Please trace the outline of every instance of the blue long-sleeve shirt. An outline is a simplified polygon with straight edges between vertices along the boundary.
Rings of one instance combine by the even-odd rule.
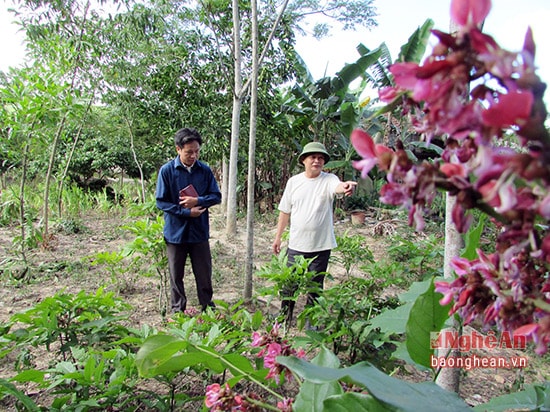
[[[202,162],[197,160],[189,172],[181,162],[179,156],[160,167],[157,181],[156,194],[156,206],[164,212],[164,236],[167,242],[176,244],[189,243],[199,243],[209,240],[209,218],[208,209],[198,217],[190,217],[190,210],[179,205],[179,191],[191,183],[199,194],[197,206],[208,208],[221,202],[221,191],[209,166]]]

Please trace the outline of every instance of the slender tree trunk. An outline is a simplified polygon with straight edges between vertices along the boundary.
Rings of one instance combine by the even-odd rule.
[[[234,89],[231,142],[228,179],[226,230],[226,236],[230,237],[236,234],[237,221],[237,195],[236,191],[238,176],[238,154],[240,127],[240,116],[243,99],[251,82],[251,76],[243,87],[241,70],[242,62],[241,53],[240,30],[240,22],[238,0],[233,0],[233,18],[234,66]],[[263,47],[262,52],[258,59],[257,66],[260,67],[274,36],[276,30],[288,5],[289,0],[285,0]]]
[[[58,189],[58,214],[60,218],[62,215],[62,194],[65,180],[68,173],[68,170],[72,160],[77,144],[79,141],[84,123],[85,118],[83,118],[79,126],[79,128],[74,140],[71,150],[67,158],[65,167],[61,176],[59,180]],[[90,113],[89,112],[94,98],[94,93],[87,104],[86,114]]]
[[[44,231],[44,240],[48,242],[49,234],[48,222],[49,220],[49,190],[55,162],[55,156],[67,119],[67,111],[63,117],[57,129],[52,145],[46,177],[44,196],[44,207],[43,211]],[[73,70],[70,91],[74,91],[79,69],[79,59],[82,41],[84,34],[84,28],[90,5],[90,1],[87,1],[83,15],[82,25],[80,30],[78,46],[75,55],[75,64]]]
[[[227,202],[228,190],[228,167],[227,158],[223,155],[221,169],[222,170],[221,175],[222,173],[221,182],[221,191],[222,195],[221,210],[225,212],[226,214],[228,201]]]
[[[145,181],[143,172],[142,167],[139,161],[138,162],[137,154],[135,150],[134,139],[134,134],[133,134],[131,125],[127,117],[128,116],[124,116],[128,129],[130,137],[131,145],[131,149],[135,163],[138,168],[140,174],[141,192],[141,202],[145,204]]]
[[[57,150],[66,121],[67,114],[65,114],[62,119],[57,129],[51,148],[50,156],[45,181],[43,213],[44,237],[44,241],[47,242],[49,237],[49,193],[51,181],[52,176],[55,163],[55,157]]]
[[[29,138],[24,148],[23,156],[22,171],[20,189],[20,196],[19,200],[20,204],[20,211],[21,233],[21,255],[24,263],[27,264],[25,245],[26,233],[25,229],[26,225],[25,210],[25,197],[24,192],[26,183],[26,179],[28,160],[28,156],[31,139],[29,135]]]
[[[258,76],[259,72],[258,59],[258,34],[257,5],[256,0],[251,0],[252,16],[252,54],[251,91],[250,123],[249,128],[248,177],[247,206],[247,255],[245,277],[244,300],[250,300],[252,296],[253,283],[254,249],[254,226],[255,204],[255,163],[257,111],[258,91]]]
[[[452,220],[452,210],[456,202],[456,196],[451,196],[446,192],[445,228],[445,242],[444,265],[444,278],[453,278],[453,271],[450,264],[452,258],[460,255],[460,251],[462,247],[462,239]],[[436,380],[437,385],[449,391],[458,393],[460,385],[460,368],[442,368],[439,373]],[[460,351],[456,349],[442,349],[436,354],[438,357],[442,356],[455,358],[460,356]],[[455,320],[452,327],[443,330],[442,332],[449,331],[455,331],[460,327]]]
[[[231,237],[236,234],[237,206],[238,155],[240,127],[240,118],[242,103],[242,99],[241,95],[242,89],[242,76],[241,71],[242,61],[241,52],[239,4],[237,0],[232,0],[233,12],[233,31],[234,53],[234,85],[233,102],[232,123],[229,166],[227,202],[226,231],[226,236]]]
[[[460,255],[460,251],[462,247],[462,239],[452,219],[452,211],[456,202],[456,196],[451,196],[446,192],[445,228],[445,241],[444,264],[444,278],[453,278],[453,271],[450,265],[452,258]],[[437,377],[436,382],[439,386],[449,391],[458,393],[460,385],[460,369],[456,368],[443,368],[439,373]],[[437,356],[457,357],[460,356],[460,351],[456,349],[450,349],[448,350],[440,350]],[[453,326],[442,331],[456,331],[459,326],[453,317]],[[451,19],[450,26],[450,32],[452,33],[458,30]]]

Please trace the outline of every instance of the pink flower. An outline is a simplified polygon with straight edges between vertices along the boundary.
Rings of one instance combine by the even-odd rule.
[[[550,220],[550,194],[547,194],[541,202],[538,208],[538,210],[542,217],[548,220]]]
[[[452,0],[451,5],[451,17],[454,22],[461,26],[472,27],[477,27],[485,20],[491,8],[491,0]]]
[[[522,126],[526,121],[529,118],[533,104],[533,95],[529,92],[520,92],[518,91],[500,95],[498,101],[494,103],[486,110],[482,114],[484,124],[500,128],[516,125]]]
[[[441,164],[440,170],[448,177],[456,176],[465,177],[466,175],[466,170],[463,165],[459,164],[456,164],[446,163],[442,165]]]
[[[393,87],[387,86],[389,87],[384,87],[378,90],[379,98],[380,100],[385,103],[389,103],[393,101],[399,94],[399,90],[394,87]]]
[[[375,165],[379,163],[379,159],[378,158],[379,154],[392,151],[390,149],[382,145],[375,145],[375,144],[371,136],[367,133],[360,129],[355,129],[351,135],[351,142],[357,152],[363,159],[358,161],[352,161],[353,167],[361,171],[361,177],[365,178],[369,172]]]
[[[292,412],[293,409],[292,408],[293,399],[291,398],[285,398],[281,401],[278,401],[277,404],[277,409],[278,407],[281,412]]]
[[[252,335],[252,341],[251,346],[254,347],[258,347],[263,345],[265,341],[265,337],[259,333],[255,331]]]
[[[208,386],[207,386],[206,390],[206,394],[205,405],[210,408],[216,405],[218,401],[220,398],[220,391],[221,387],[219,384],[215,383]]]
[[[264,366],[267,368],[271,368],[275,365],[277,364],[276,359],[277,356],[281,355],[282,351],[282,348],[280,344],[276,343],[272,343],[268,345],[266,354],[264,358]]]
[[[415,87],[418,81],[417,73],[419,69],[419,65],[416,63],[407,62],[409,63],[400,63],[394,64],[389,67],[390,72],[393,74],[395,83],[400,87],[404,89],[413,90]]]
[[[502,213],[509,210],[517,204],[517,199],[515,187],[510,181],[507,181],[502,183],[493,180],[478,188],[483,198],[486,203],[495,208],[496,212]]]
[[[514,330],[514,336],[526,336],[527,339],[533,340],[536,345],[535,352],[540,355],[545,354],[548,350],[548,346],[550,343],[550,315],[548,315],[543,318],[537,323],[532,323],[524,325]]]

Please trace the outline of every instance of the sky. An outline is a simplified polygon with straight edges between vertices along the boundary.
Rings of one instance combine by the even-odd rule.
[[[434,22],[434,28],[445,32],[449,32],[450,6],[451,0],[374,0],[373,4],[377,10],[378,26],[370,31],[366,30],[341,32],[320,41],[309,38],[300,38],[297,43],[297,49],[315,79],[319,79],[325,75],[332,76],[347,63],[355,62],[359,56],[355,47],[361,43],[370,49],[377,48],[383,41],[388,45],[393,61],[397,58],[401,45],[405,44],[411,34],[430,17]],[[537,73],[545,83],[550,81],[550,0],[493,0],[491,10],[485,22],[484,32],[492,36],[500,46],[510,51],[521,51],[527,27],[531,26],[537,48],[535,63],[539,69]]]
[[[299,38],[297,44],[298,51],[306,63],[314,78],[319,79],[325,75],[332,76],[347,63],[355,62],[359,56],[355,48],[360,42],[372,49],[384,42],[388,45],[392,58],[396,59],[401,45],[407,42],[409,36],[428,18],[434,20],[436,29],[448,32],[450,0],[374,0],[373,4],[377,10],[378,26],[370,31],[366,30],[339,32],[320,41],[309,38]],[[493,36],[500,46],[511,51],[519,51],[522,47],[525,34],[528,27],[532,28],[537,49],[535,62],[539,69],[538,74],[546,82],[550,82],[550,0],[493,0],[492,9],[485,23],[484,32]],[[17,33],[18,27],[12,23],[13,15],[7,12],[10,2],[3,2],[0,8],[0,37],[2,41],[0,47],[0,70],[6,71],[9,66],[18,66],[23,62],[24,56],[23,35]]]

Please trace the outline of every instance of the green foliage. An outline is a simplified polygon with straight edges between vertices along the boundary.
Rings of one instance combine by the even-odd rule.
[[[13,315],[8,322],[3,325],[2,329],[1,356],[4,357],[9,353],[15,352],[17,356],[16,368],[23,368],[33,365],[33,353],[32,349],[41,346],[64,361],[73,358],[75,349],[86,347],[99,349],[106,348],[114,341],[127,337],[128,331],[116,323],[128,317],[120,312],[130,307],[109,293],[100,289],[94,294],[87,294],[83,291],[76,295],[61,293],[46,298],[34,307],[24,312]]]
[[[148,218],[135,221],[131,224],[123,226],[135,236],[133,240],[125,246],[122,255],[132,259],[130,266],[132,268],[145,276],[151,276],[158,275],[159,279],[159,308],[162,315],[166,314],[168,309],[169,295],[168,282],[169,284],[169,275],[168,262],[163,234],[163,218],[158,213],[155,218]]]
[[[430,346],[431,338],[431,334],[435,331],[440,331],[449,318],[450,304],[443,306],[438,302],[443,296],[439,293],[435,292],[435,287],[432,279],[427,291],[420,295],[415,301],[411,309],[406,329],[407,336],[406,345],[409,354],[412,360],[418,364],[429,368],[431,365],[430,360],[435,351]]]
[[[300,295],[312,292],[319,292],[319,285],[311,279],[320,273],[308,270],[309,265],[314,259],[307,259],[299,255],[295,257],[295,261],[292,265],[288,265],[288,257],[283,250],[279,255],[273,255],[270,263],[262,267],[257,271],[256,275],[273,283],[273,286],[265,287],[259,290],[259,294],[265,296],[274,296],[279,295],[286,300],[296,301]]]
[[[343,410],[407,411],[416,412],[420,404],[425,410],[436,411],[469,411],[470,407],[455,394],[447,391],[432,382],[410,383],[397,379],[385,374],[366,362],[359,363],[347,368],[335,369],[333,365],[321,366],[294,357],[280,357],[276,360],[290,369],[306,381],[318,384],[323,384],[340,381],[358,386],[369,395],[357,396],[345,396],[331,397],[330,410],[324,406],[319,410],[324,411]],[[311,392],[313,387],[304,385],[301,390]],[[333,394],[327,391],[326,397]],[[321,399],[315,401],[323,404]],[[316,394],[323,394],[317,390]]]
[[[25,312],[14,315],[2,328],[0,344],[2,359],[13,353],[17,356],[16,368],[19,372],[9,379],[0,381],[0,396],[12,396],[27,410],[45,410],[35,404],[34,400],[18,389],[13,383],[36,385],[50,395],[51,404],[47,409],[52,411],[69,410],[85,410],[90,408],[124,410],[133,408],[144,403],[164,404],[163,395],[137,389],[138,375],[134,357],[138,346],[154,331],[145,325],[141,330],[132,330],[123,325],[127,320],[127,312],[130,308],[120,300],[100,289],[94,294],[81,293],[74,295],[60,293],[42,302]],[[46,350],[54,357],[48,357],[50,363],[34,362],[34,356]],[[43,365],[39,370],[34,363]]]
[[[158,273],[165,271],[167,266],[166,248],[163,236],[163,230],[164,222],[162,216],[158,215],[154,219],[148,218],[134,221],[130,224],[124,225],[123,229],[127,230],[136,237],[124,247],[123,256],[132,256],[135,262],[139,261],[141,263],[148,262],[150,266],[146,268],[146,275],[151,275],[150,271],[153,270]]]
[[[474,411],[485,411],[489,410],[493,412],[504,412],[512,410],[516,410],[535,411],[539,412],[550,410],[550,382],[546,381],[544,383],[532,385],[528,385],[525,390],[510,394],[503,395],[492,399],[488,402],[474,407]]]
[[[219,304],[215,313],[204,313],[199,317],[189,317],[182,315],[175,319],[176,324],[165,333],[154,335],[146,339],[136,356],[136,362],[140,375],[146,377],[166,376],[172,379],[179,373],[190,373],[207,374],[211,371],[220,375],[228,368],[234,377],[229,381],[232,385],[250,373],[256,376],[254,369],[254,363],[241,354],[248,350],[251,332],[259,328],[263,320],[263,315],[259,312],[251,314],[241,307],[242,301],[234,305]],[[266,373],[262,370],[258,377]]]
[[[374,263],[374,256],[365,241],[364,237],[360,235],[350,235],[348,230],[341,236],[336,236],[337,246],[334,250],[334,254],[331,254],[331,259],[335,262],[342,265],[346,271],[346,275],[350,276],[354,267],[364,262]]]
[[[443,258],[443,249],[442,240],[434,234],[421,238],[415,235],[409,239],[405,236],[399,235],[392,236],[387,249],[387,257],[378,261],[369,263],[360,267],[363,271],[378,279],[385,279],[386,284],[397,284],[406,287],[415,281],[429,278],[433,276],[438,276],[442,274]]]
[[[352,277],[337,285],[326,289],[316,300],[315,305],[305,309],[300,316],[301,319],[308,318],[313,325],[318,327],[317,332],[307,332],[313,342],[331,345],[334,353],[343,357],[348,363],[352,363],[367,359],[375,362],[382,367],[386,367],[391,353],[393,345],[386,345],[387,341],[381,341],[379,332],[369,327],[370,320],[385,308],[393,308],[397,303],[394,299],[382,297],[383,288],[382,283],[372,278],[367,279]]]
[[[10,186],[7,190],[0,191],[0,226],[6,226],[18,221],[20,217],[20,206],[19,195],[16,190],[14,186]]]
[[[56,229],[60,232],[67,235],[72,235],[76,234],[89,232],[89,230],[84,224],[81,219],[73,218],[67,218],[59,221],[56,225]]]

